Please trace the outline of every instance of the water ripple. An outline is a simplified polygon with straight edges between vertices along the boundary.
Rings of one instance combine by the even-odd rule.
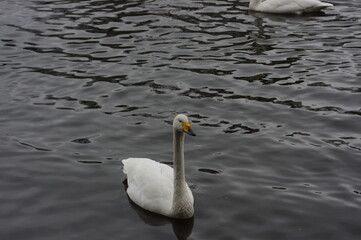
[[[121,1],[93,0],[88,1],[56,0],[7,1],[0,1],[0,52],[1,79],[0,88],[0,148],[1,154],[0,209],[5,230],[0,235],[4,239],[54,239],[60,234],[65,238],[101,239],[105,235],[121,239],[173,239],[174,235],[198,239],[260,239],[279,238],[308,239],[355,239],[359,238],[360,206],[360,94],[361,59],[360,48],[360,5],[358,1],[328,0],[336,6],[316,14],[297,16],[279,16],[248,11],[248,1],[194,1],[144,0]],[[128,157],[148,157],[171,165],[171,122],[176,113],[187,113],[197,138],[186,138],[186,174],[196,200],[195,223],[183,224],[161,219],[162,227],[150,228],[145,224],[156,218],[138,210],[129,202],[121,185],[124,178],[119,160]]]

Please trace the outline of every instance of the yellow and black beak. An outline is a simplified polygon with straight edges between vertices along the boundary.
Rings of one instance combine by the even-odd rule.
[[[193,136],[197,136],[196,135],[190,127],[190,123],[188,122],[182,122],[182,127],[183,131],[189,135]]]

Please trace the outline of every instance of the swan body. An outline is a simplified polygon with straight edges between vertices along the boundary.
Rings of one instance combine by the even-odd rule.
[[[194,213],[194,199],[192,193],[185,180],[184,165],[184,133],[191,135],[195,135],[191,129],[188,119],[185,115],[181,114],[176,116],[173,122],[173,165],[174,169],[167,165],[145,158],[130,158],[122,160],[124,166],[123,170],[127,177],[128,184],[127,193],[131,200],[139,206],[149,211],[172,218],[183,219],[191,218]]]
[[[249,4],[249,9],[255,11],[270,13],[287,14],[293,13],[300,14],[310,12],[316,12],[328,7],[332,7],[333,4],[322,2],[318,0],[264,0],[266,1],[260,0],[251,0]]]

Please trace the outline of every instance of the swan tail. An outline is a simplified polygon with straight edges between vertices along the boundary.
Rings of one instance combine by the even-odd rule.
[[[126,158],[128,159],[124,159],[122,160],[123,166],[123,173],[126,174],[129,172],[127,170],[128,168],[131,163],[132,158]]]
[[[319,2],[321,3],[316,6],[309,8],[311,9],[306,9],[305,12],[312,12],[319,11],[326,8],[331,7],[335,6],[334,5],[329,3],[321,2]]]
[[[150,161],[154,162],[155,161],[145,158],[127,158],[122,160],[123,166],[123,173],[128,174],[129,174],[129,171],[132,172],[132,170],[137,168],[137,165],[143,165],[144,162]]]
[[[317,5],[317,7],[321,8],[321,9],[329,7],[333,7],[334,5],[333,4],[320,1],[319,2]]]
[[[323,2],[325,7],[333,7],[334,5],[330,3],[325,3]]]

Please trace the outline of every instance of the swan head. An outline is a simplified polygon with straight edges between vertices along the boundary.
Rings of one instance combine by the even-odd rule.
[[[173,127],[176,131],[180,132],[184,132],[192,136],[196,136],[196,135],[193,131],[190,126],[190,123],[186,115],[182,114],[178,114],[174,119],[173,123]]]

